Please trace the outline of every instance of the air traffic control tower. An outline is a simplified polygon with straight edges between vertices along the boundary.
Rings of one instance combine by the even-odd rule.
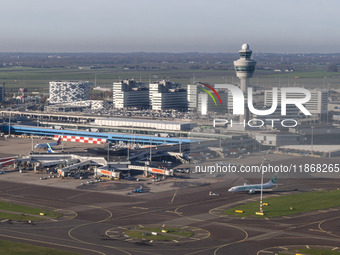
[[[247,95],[247,89],[249,84],[249,80],[253,75],[255,69],[256,61],[252,60],[251,59],[252,52],[249,48],[249,44],[243,44],[241,50],[239,51],[240,57],[238,60],[234,61],[234,65],[237,77],[240,79],[240,87],[242,91],[245,96]],[[245,119],[246,123],[247,123],[249,119],[249,111],[248,107],[245,107],[245,114],[240,116],[240,120],[241,124]]]

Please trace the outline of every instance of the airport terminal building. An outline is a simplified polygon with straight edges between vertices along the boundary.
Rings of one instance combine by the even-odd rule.
[[[52,81],[50,82],[49,83],[49,94],[50,92],[49,99],[48,99],[50,104],[63,103],[71,103],[71,102],[87,100],[89,95],[89,89],[91,84],[87,81]]]
[[[132,80],[121,80],[113,83],[113,98],[114,108],[118,109],[122,109],[131,107],[142,108],[146,109],[149,108],[149,89],[143,83]]]

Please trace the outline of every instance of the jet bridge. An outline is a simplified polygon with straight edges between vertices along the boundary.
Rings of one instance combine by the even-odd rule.
[[[90,166],[92,162],[91,160],[85,160],[87,161],[80,162],[63,168],[59,169],[58,170],[58,174],[63,177],[65,177],[67,173],[68,173],[73,170],[78,169],[84,166]]]
[[[173,171],[172,169],[168,170],[169,169],[164,169],[156,168],[148,166],[133,165],[129,165],[128,167],[129,169],[138,170],[144,171],[144,174],[147,175],[149,174],[147,173],[154,174],[158,174],[168,176],[173,176]]]

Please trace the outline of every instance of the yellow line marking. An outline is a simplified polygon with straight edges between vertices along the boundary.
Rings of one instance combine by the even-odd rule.
[[[81,243],[103,247],[109,248],[120,251],[120,252],[125,253],[129,255],[131,255],[131,253],[127,252],[127,251],[117,247],[106,245],[101,245],[94,243],[84,241],[75,237],[71,234],[75,229],[86,226],[98,223],[102,223],[112,218],[113,216],[112,212],[104,208],[96,206],[88,205],[87,205],[88,207],[93,208],[99,209],[105,211],[109,213],[109,215],[108,217],[98,221],[94,222],[88,222],[77,226],[72,228],[68,231],[68,236],[72,239]]]
[[[83,193],[75,195],[65,198],[66,200],[69,199],[75,198],[83,195],[87,195],[89,193]]]
[[[307,249],[311,249],[310,248],[307,244],[306,247]]]
[[[143,207],[139,207],[133,206],[135,207],[131,207],[135,209],[148,210],[148,208]]]
[[[337,247],[336,247],[331,250],[337,250],[339,248]]]
[[[64,221],[76,218],[78,216],[77,212],[71,210],[65,209],[56,209],[53,211],[67,211],[72,213],[75,215],[69,216],[65,216],[63,213],[63,217],[67,218],[65,219],[58,220],[58,222]]]
[[[177,188],[174,194],[170,203],[171,204],[173,204],[175,197],[177,193],[178,189]]]

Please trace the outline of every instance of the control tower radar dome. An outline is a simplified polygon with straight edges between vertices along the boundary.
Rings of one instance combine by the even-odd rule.
[[[242,45],[242,50],[249,50],[249,44],[246,43]]]

